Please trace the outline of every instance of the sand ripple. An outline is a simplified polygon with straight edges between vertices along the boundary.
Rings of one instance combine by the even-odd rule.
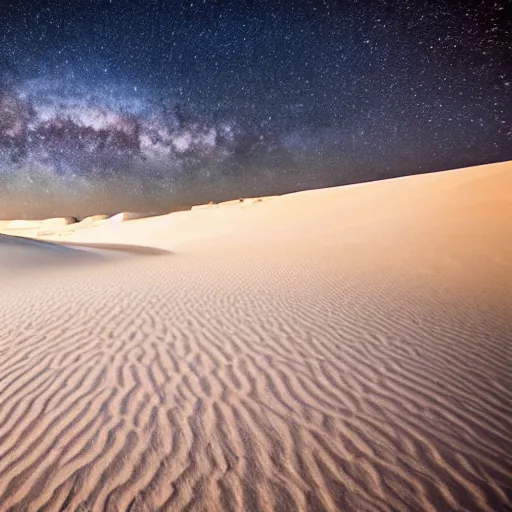
[[[305,228],[299,225],[294,235],[270,228],[248,235],[230,235],[158,255],[139,253],[67,269],[51,267],[28,279],[19,274],[0,294],[0,511],[298,511],[498,511],[512,508],[512,289],[508,264],[455,244],[434,258],[413,229],[405,236],[403,223],[378,243],[372,234],[347,246],[357,227],[334,240],[309,230],[310,239],[298,236]],[[439,238],[438,225],[431,230]],[[278,198],[268,208],[277,208]]]
[[[404,303],[395,287],[373,291],[371,300],[360,291],[363,278],[347,275],[345,281],[332,281],[311,262],[299,264],[296,269],[257,260],[238,262],[239,275],[207,258],[170,258],[125,260],[113,268],[90,270],[86,278],[77,276],[62,285],[35,284],[30,294],[12,291],[0,299],[3,330],[0,336],[0,499],[2,510],[433,510],[495,510],[510,503],[512,472],[510,352],[503,352],[511,330],[498,315],[484,332],[475,319],[444,317],[440,308],[435,321],[424,314],[422,304]],[[290,280],[289,294],[271,282]],[[254,285],[245,278],[253,265]],[[131,275],[128,284],[121,275]]]

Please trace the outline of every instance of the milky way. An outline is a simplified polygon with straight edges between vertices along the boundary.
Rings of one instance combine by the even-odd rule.
[[[371,6],[358,2],[296,2],[289,7],[270,2],[237,2],[181,3],[162,0],[140,3],[115,1],[38,1],[0,7],[0,199],[6,212],[27,217],[32,211],[53,214],[98,208],[106,210],[135,207],[163,209],[182,202],[319,187],[490,162],[512,158],[509,50],[509,26],[499,1],[483,9],[475,2],[451,8],[438,1],[427,6],[411,0],[399,4],[377,2]]]
[[[35,79],[5,91],[0,98],[2,121],[0,128],[4,172],[17,173],[28,167],[45,167],[62,176],[78,174],[92,178],[119,172],[134,172],[143,167],[166,170],[171,177],[179,174],[189,162],[222,162],[237,149],[237,125],[229,120],[213,122],[196,120],[181,109],[178,102],[170,108],[163,104],[155,104],[135,93],[127,94],[120,85],[111,86],[108,90],[88,87],[79,82],[59,79]]]

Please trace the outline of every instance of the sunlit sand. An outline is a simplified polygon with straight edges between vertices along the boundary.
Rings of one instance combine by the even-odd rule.
[[[306,511],[497,511],[512,507],[512,161],[460,170],[214,205],[153,217],[123,214],[113,220],[102,215],[79,222],[69,219],[0,222],[0,504],[1,511],[109,510]]]

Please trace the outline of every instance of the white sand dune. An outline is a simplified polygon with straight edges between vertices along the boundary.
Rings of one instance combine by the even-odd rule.
[[[191,209],[192,211],[201,210],[209,210],[216,209],[220,206],[216,203],[213,203],[212,201],[212,203],[196,205],[192,206]]]
[[[42,220],[13,220],[8,222],[6,229],[12,230],[23,229],[37,229],[41,226]]]
[[[81,220],[80,223],[82,225],[89,225],[97,223],[99,223],[108,219],[110,215],[102,214],[99,214],[95,215],[89,216]]]
[[[23,279],[21,272],[0,295],[0,507],[1,511],[117,510],[294,511],[498,511],[512,506],[512,162],[353,186],[302,192],[238,207],[201,209],[77,230],[66,236],[66,243],[127,244],[171,251],[158,256],[135,253],[99,264],[75,263],[72,273],[39,265],[41,278]],[[16,257],[0,239],[0,266]],[[34,241],[34,251],[48,251]]]
[[[155,216],[157,214],[148,213],[126,212],[122,212],[112,216],[108,218],[108,222],[115,223],[125,222],[127,221]]]
[[[40,229],[53,229],[62,228],[69,225],[77,222],[75,218],[71,217],[61,217],[57,218],[53,218],[45,219],[41,222]]]

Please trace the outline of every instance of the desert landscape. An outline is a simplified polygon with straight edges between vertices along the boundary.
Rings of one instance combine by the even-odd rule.
[[[188,211],[148,217],[131,213],[90,217],[79,222],[71,218],[0,222],[0,511],[377,511],[512,511],[512,161],[341,187],[197,206]]]

